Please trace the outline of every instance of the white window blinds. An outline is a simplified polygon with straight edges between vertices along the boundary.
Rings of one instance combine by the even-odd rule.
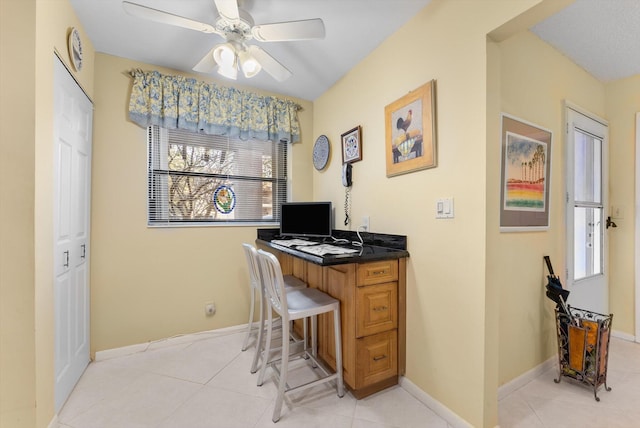
[[[287,143],[253,140],[245,141],[224,136],[209,135],[174,129],[166,129],[153,125],[148,128],[148,225],[208,224],[233,223],[278,223],[280,218],[279,205],[287,200],[286,190]]]

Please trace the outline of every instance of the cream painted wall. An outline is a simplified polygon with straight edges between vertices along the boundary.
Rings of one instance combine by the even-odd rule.
[[[34,314],[34,233],[33,228],[34,194],[34,132],[33,123],[35,115],[35,39],[36,7],[35,0],[2,0],[0,4],[0,104],[0,205],[0,301],[0,427],[33,428],[36,420],[35,400],[36,396]]]
[[[489,221],[487,230],[489,259],[488,280],[500,284],[500,320],[499,324],[500,362],[499,383],[503,384],[540,364],[557,352],[553,305],[545,296],[546,270],[542,256],[549,255],[556,271],[563,272],[565,259],[565,206],[563,198],[565,187],[564,119],[563,100],[568,100],[600,116],[605,116],[605,86],[530,32],[522,32],[499,44],[501,111],[511,114],[550,130],[553,134],[551,161],[550,227],[548,231],[524,233],[499,233],[499,200],[501,151],[500,138],[492,139],[488,145],[487,164],[496,166],[488,169],[488,185],[491,190],[487,208]]]
[[[537,2],[500,0],[447,2],[436,0],[314,104],[298,100],[306,110],[301,113],[303,144],[293,146],[294,199],[329,199],[335,203],[338,225],[344,195],[340,180],[339,134],[358,124],[363,126],[364,160],[354,165],[353,218],[357,223],[362,215],[370,215],[372,230],[409,235],[408,316],[408,379],[475,426],[493,426],[497,421],[494,377],[500,360],[500,384],[524,372],[553,354],[555,336],[544,333],[552,322],[552,306],[543,299],[544,270],[541,259],[548,249],[558,269],[564,256],[564,238],[552,234],[497,234],[496,169],[489,168],[499,157],[496,123],[485,120],[500,108],[555,130],[553,180],[561,173],[560,125],[554,121],[561,106],[543,97],[558,98],[567,90],[574,102],[605,117],[640,109],[627,93],[638,89],[637,80],[615,82],[591,93],[582,94],[590,79],[577,73],[566,81],[571,66],[547,59],[562,79],[543,74],[547,83],[532,91],[511,73],[531,63],[518,55],[518,43],[533,49],[532,55],[550,55],[526,34],[505,44],[486,44],[484,35]],[[153,67],[99,54],[94,74],[93,47],[84,36],[85,68],[74,75],[95,103],[92,250],[92,352],[189,332],[245,323],[248,294],[241,252],[215,248],[224,245],[234,248],[255,238],[255,228],[147,229],[144,215],[145,171],[144,131],[125,120],[130,80],[124,73],[132,67]],[[67,0],[3,0],[0,4],[1,89],[0,142],[4,153],[8,142],[23,141],[26,148],[10,159],[2,157],[0,203],[20,207],[13,215],[1,209],[0,234],[0,426],[45,427],[53,416],[53,312],[51,288],[52,98],[53,50],[66,61],[66,37],[71,26],[81,27]],[[435,169],[387,179],[384,174],[384,106],[434,77],[438,83],[439,166]],[[633,258],[624,257],[612,265],[612,308],[620,330],[633,331],[630,303]],[[634,151],[627,119],[611,118],[611,165],[627,162]],[[618,230],[633,236],[633,193],[629,197],[628,178],[625,173],[611,177],[611,202],[625,206],[625,218]],[[325,172],[312,172],[310,151],[315,138],[325,132],[332,142],[333,159]],[[434,220],[434,199],[452,195],[456,201],[456,219],[444,221]],[[185,279],[171,274],[164,264],[177,254],[182,265],[192,267],[194,274]],[[15,89],[15,82],[23,82],[35,94],[17,105],[4,95]],[[610,234],[612,253],[632,254],[623,234]],[[214,299],[220,312],[213,319],[203,318],[203,302]],[[494,99],[495,73],[507,74],[500,101]],[[37,128],[15,131],[7,124],[32,123],[36,116]],[[511,268],[513,252],[524,253],[519,268]],[[564,219],[552,213],[552,230],[561,229]],[[503,56],[518,58],[505,69]],[[561,197],[553,196],[552,210],[561,204]],[[500,351],[493,331],[497,331],[500,319]],[[518,354],[511,341],[526,348]]]
[[[2,267],[2,297],[0,368],[1,372],[0,425],[15,427],[46,427],[54,416],[53,385],[53,351],[52,236],[53,121],[53,55],[56,50],[67,63],[67,37],[72,26],[76,26],[84,37],[84,32],[67,0],[36,1],[30,0],[3,0],[0,5],[2,59],[0,63],[2,80],[2,108],[1,121],[3,153],[12,153],[2,157],[2,205],[13,206],[13,210],[2,210],[2,240],[0,260]],[[86,91],[91,94],[93,82],[93,47],[85,35],[83,49],[86,63],[83,72],[76,76]],[[5,303],[10,311],[3,310]]]
[[[487,330],[497,329],[497,317],[486,313],[497,310],[497,292],[491,291],[485,296],[486,164],[487,149],[486,34],[538,2],[532,1],[455,1],[435,0],[378,48],[314,103],[314,135],[327,134],[332,145],[332,158],[327,170],[314,174],[314,199],[330,201],[342,208],[344,191],[340,183],[340,134],[359,124],[363,130],[363,160],[353,165],[352,215],[354,231],[363,215],[370,215],[372,231],[407,235],[410,254],[407,283],[407,378],[474,426],[494,426],[497,422],[497,346],[495,336],[485,334]],[[390,178],[385,175],[384,106],[432,79],[437,79],[438,168]],[[435,199],[448,196],[455,198],[455,219],[435,220]],[[341,224],[344,216],[338,207],[336,223]]]
[[[636,298],[634,276],[635,255],[640,249],[634,249],[635,223],[635,194],[634,185],[636,152],[635,147],[635,114],[640,111],[640,75],[606,84],[606,111],[610,126],[609,143],[609,168],[610,176],[609,199],[610,205],[620,207],[623,215],[617,217],[611,212],[618,227],[609,231],[610,256],[609,260],[610,274],[609,280],[610,296],[610,310],[614,314],[613,325],[614,329],[636,337],[640,332],[635,331],[635,302]]]
[[[210,227],[148,228],[146,213],[147,180],[146,175],[146,130],[127,120],[127,110],[132,80],[127,72],[134,68],[172,73],[178,72],[98,53],[95,71],[95,100],[92,193],[91,352],[156,340],[172,336],[243,324],[247,322],[249,302],[248,275],[241,247],[241,242],[255,242],[257,227]],[[295,99],[305,109],[299,113],[302,130],[301,143],[292,146],[293,197],[298,200],[311,199],[312,103]],[[214,317],[206,317],[204,311],[205,302],[214,301],[218,309]],[[228,85],[228,81],[218,83]]]

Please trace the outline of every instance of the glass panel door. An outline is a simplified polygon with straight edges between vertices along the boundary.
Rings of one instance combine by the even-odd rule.
[[[567,105],[566,172],[567,191],[566,198],[566,244],[567,254],[566,273],[567,287],[571,292],[568,301],[572,306],[604,314],[608,313],[607,254],[607,237],[605,223],[606,216],[608,180],[607,155],[607,136],[608,132],[606,122],[593,116],[585,114]]]
[[[603,238],[602,171],[602,140],[577,128],[574,131],[574,248],[574,281],[591,276],[603,274],[603,256],[602,252]]]

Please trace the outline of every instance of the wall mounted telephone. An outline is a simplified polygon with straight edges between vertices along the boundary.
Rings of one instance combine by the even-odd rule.
[[[352,166],[349,162],[343,165],[342,172],[342,183],[345,188],[345,202],[344,206],[345,216],[344,225],[347,226],[350,221],[350,191],[352,184]]]
[[[352,185],[352,166],[350,163],[346,163],[343,165],[342,174],[342,183],[344,187],[351,187]]]

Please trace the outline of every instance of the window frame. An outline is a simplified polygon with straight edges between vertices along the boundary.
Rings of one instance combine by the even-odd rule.
[[[266,220],[250,219],[246,220],[236,219],[231,220],[225,219],[206,219],[198,220],[170,219],[169,214],[170,207],[168,200],[168,181],[160,179],[161,175],[170,175],[168,156],[154,156],[154,149],[159,153],[168,153],[169,145],[169,133],[176,130],[164,128],[157,125],[152,125],[147,128],[147,227],[152,228],[197,227],[219,227],[256,226],[279,227],[280,219],[280,213],[279,202],[288,202],[291,189],[289,173],[291,167],[290,148],[286,142],[278,142],[254,140],[240,140],[240,138],[211,136],[213,138],[227,138],[230,144],[271,143],[272,159],[280,161],[272,169],[282,169],[281,178],[274,172],[275,177],[258,179],[254,177],[237,174],[232,175],[226,174],[176,171],[177,174],[198,177],[224,178],[245,181],[271,182],[274,189],[272,199],[272,220]],[[162,211],[160,217],[153,219],[153,213]],[[278,200],[277,194],[285,195]],[[193,133],[197,135],[206,135],[204,134]],[[183,130],[178,130],[182,132],[190,132]],[[153,167],[154,162],[158,165]],[[277,152],[283,150],[282,154]],[[153,147],[159,145],[159,148]]]

